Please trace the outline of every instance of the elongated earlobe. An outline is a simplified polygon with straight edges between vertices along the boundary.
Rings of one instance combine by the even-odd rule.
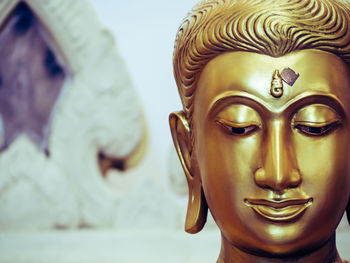
[[[349,201],[346,209],[347,217],[349,223],[350,225],[350,199]]]
[[[185,231],[192,234],[198,233],[204,226],[206,222],[208,209],[204,194],[201,186],[200,182],[191,182],[191,184],[188,184],[189,188],[189,197],[186,217],[185,226]],[[194,180],[198,180],[195,177]]]
[[[189,198],[185,226],[185,231],[193,234],[199,232],[204,227],[207,217],[208,208],[202,188],[201,183],[200,176],[193,166],[196,161],[192,151],[192,144],[189,125],[184,113],[185,112],[177,112],[170,114],[169,119],[170,127],[174,144],[186,177],[189,191]]]

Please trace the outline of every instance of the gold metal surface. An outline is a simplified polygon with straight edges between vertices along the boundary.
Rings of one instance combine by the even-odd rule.
[[[270,92],[273,97],[278,98],[282,96],[283,94],[283,84],[281,76],[279,72],[279,70],[275,70],[274,74],[273,75],[271,84],[271,88]]]
[[[222,233],[222,246],[218,261],[228,263],[281,262],[319,263],[344,262],[339,258],[335,243],[335,230],[345,210],[350,211],[350,129],[349,125],[350,107],[350,5],[348,1],[313,0],[297,1],[255,0],[201,1],[185,19],[177,35],[174,56],[174,72],[185,111],[170,114],[170,125],[175,146],[186,175],[190,193],[185,228],[190,234],[200,231],[205,223],[208,207]]]

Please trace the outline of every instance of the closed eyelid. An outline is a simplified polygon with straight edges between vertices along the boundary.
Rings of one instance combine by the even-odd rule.
[[[217,121],[226,125],[238,127],[242,127],[254,125],[257,126],[261,126],[261,120],[258,113],[253,109],[248,106],[241,104],[230,104],[222,109],[217,113],[215,117],[215,121]]]
[[[242,122],[232,121],[225,119],[220,118],[216,118],[216,121],[225,125],[231,126],[234,127],[239,127],[256,126],[261,127],[261,123],[257,121],[250,121]]]
[[[331,119],[327,121],[320,122],[306,121],[294,121],[293,124],[296,125],[309,125],[317,127],[320,127],[329,125],[333,123],[341,122],[341,120],[337,118],[333,119]]]
[[[293,124],[309,125],[318,126],[323,126],[328,125],[335,122],[341,122],[342,119],[336,111],[330,107],[326,105],[318,104],[314,104],[312,105],[308,105],[301,109],[294,115],[293,120]]]

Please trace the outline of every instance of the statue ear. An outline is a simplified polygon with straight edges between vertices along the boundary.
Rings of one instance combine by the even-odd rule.
[[[189,124],[185,116],[184,112],[176,112],[170,114],[169,119],[170,127],[174,144],[186,177],[189,191],[189,196],[185,227],[185,231],[193,234],[199,232],[204,227],[207,217],[208,208],[202,188],[201,183],[200,176],[195,166],[196,160],[192,152],[192,143]]]

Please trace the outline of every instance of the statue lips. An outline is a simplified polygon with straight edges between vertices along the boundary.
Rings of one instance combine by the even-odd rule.
[[[308,207],[312,205],[313,201],[313,198],[304,198],[302,199],[286,199],[275,201],[277,200],[255,199],[245,199],[244,201],[246,205],[250,207],[258,214],[269,221],[282,223],[285,222],[291,222],[303,213]]]

